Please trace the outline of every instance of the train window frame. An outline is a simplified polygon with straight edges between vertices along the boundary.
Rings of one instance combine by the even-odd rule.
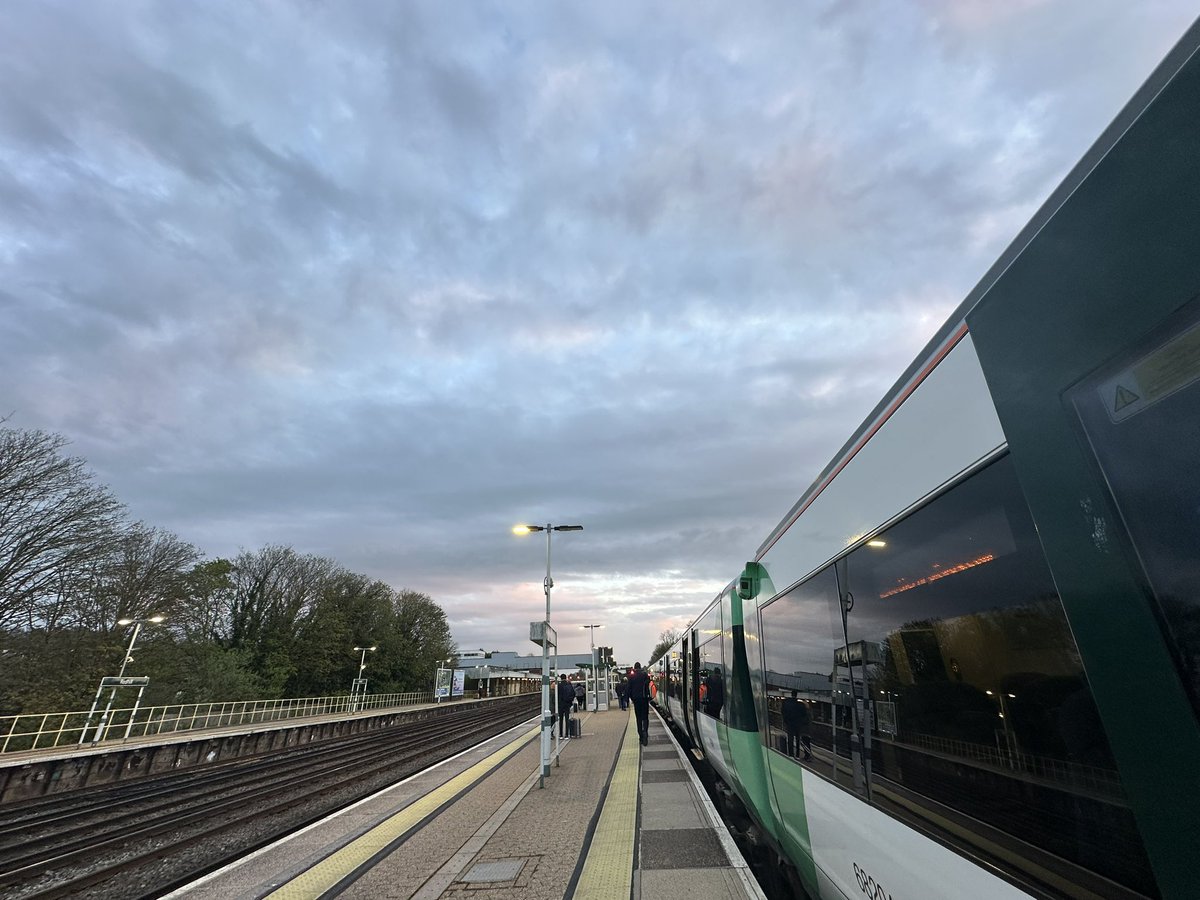
[[[696,646],[700,646],[712,639],[719,638],[723,630],[722,605],[719,597],[696,619],[690,630],[697,636]]]
[[[719,634],[698,645],[696,698],[697,696],[697,715],[707,716],[726,725],[728,721],[728,702],[724,694],[725,688],[728,684],[727,665],[724,653],[725,649],[724,642]],[[723,697],[716,716],[711,713],[708,695],[709,689],[709,679],[712,673],[707,664],[710,658],[715,655],[717,659],[722,685]]]
[[[985,579],[1001,571],[1006,574],[995,583],[1000,595],[1014,590],[1021,599],[994,607],[991,611],[1011,609],[1019,613],[1030,605],[1030,598],[1018,593],[1023,582],[1005,568],[991,568],[992,559],[986,564],[948,566],[939,573],[935,572],[908,580],[889,596],[869,597],[860,586],[872,583],[862,577],[870,571],[866,563],[874,549],[863,540],[823,567],[761,607],[759,624],[762,644],[764,678],[769,679],[774,660],[772,619],[781,616],[779,604],[803,602],[799,594],[821,577],[827,581],[816,592],[824,609],[809,611],[807,618],[841,616],[842,599],[848,591],[852,598],[847,605],[845,641],[841,666],[834,665],[830,680],[830,691],[838,682],[838,671],[850,671],[846,679],[858,718],[855,726],[863,750],[861,767],[851,763],[849,748],[844,752],[837,740],[838,729],[836,721],[832,730],[835,752],[830,753],[830,740],[824,740],[824,753],[819,754],[815,762],[803,764],[806,769],[876,807],[916,827],[959,852],[1005,871],[1017,880],[1027,884],[1034,876],[1019,863],[1028,856],[1016,851],[1005,852],[1005,847],[1041,845],[1037,840],[1029,841],[1030,827],[1028,820],[1022,827],[1025,831],[1009,832],[1002,824],[988,819],[988,801],[980,801],[984,805],[975,807],[961,800],[955,801],[944,785],[930,794],[928,786],[940,778],[949,783],[953,776],[944,774],[962,769],[952,759],[977,767],[983,764],[950,754],[946,763],[932,764],[931,771],[940,772],[922,788],[920,782],[905,781],[922,765],[921,759],[934,760],[939,755],[932,750],[922,750],[896,739],[896,708],[903,709],[905,699],[897,685],[883,679],[873,691],[872,684],[883,667],[897,663],[885,658],[890,647],[882,647],[891,637],[878,641],[866,625],[869,615],[888,608],[877,606],[901,596],[911,603],[914,597],[921,603],[930,603],[930,598],[945,597],[947,585],[953,585],[955,579],[963,579],[959,586],[979,583],[980,574],[985,573]],[[1037,653],[1036,640],[1050,640],[1053,646],[1069,641],[1070,658],[1060,664],[1077,671],[1078,691],[1087,689],[1086,676],[1037,534],[1019,486],[1009,453],[1001,453],[961,474],[902,515],[896,517],[878,532],[875,539],[883,546],[908,532],[941,522],[942,526],[933,528],[934,541],[918,545],[918,555],[937,545],[936,538],[944,534],[955,533],[961,528],[970,530],[959,513],[964,509],[969,511],[981,495],[987,501],[989,488],[993,488],[999,501],[999,509],[1007,518],[1002,522],[997,521],[995,510],[983,510],[976,517],[975,527],[981,535],[989,525],[1023,529],[1020,533],[1010,535],[1013,543],[1005,555],[1012,557],[1006,565],[1028,564],[1031,553],[1039,562],[1039,571],[1022,576],[1035,585],[1040,577],[1051,593],[1040,600],[1049,606],[1044,614],[1050,616],[1058,630],[1049,638],[1044,634],[1032,636],[1035,646],[1015,649],[1012,664],[1005,655],[1001,657],[1001,665],[1016,665],[1021,653]],[[1116,809],[1123,841],[1131,834],[1138,847],[1131,854],[1130,871],[1123,873],[1128,880],[1127,890],[1153,889],[1154,880],[1129,808],[1128,799],[1123,796],[1109,801],[1105,809]],[[1041,862],[1042,868],[1064,871],[1081,882],[1095,881],[1113,876],[1113,869],[1089,867],[1081,859],[1047,853],[1054,863]],[[979,608],[974,594],[963,592],[966,600],[954,600],[949,612],[928,620],[936,627],[937,623],[948,622],[954,627],[958,620],[976,620],[989,614],[989,608]],[[960,818],[978,821],[988,833],[994,833],[990,846],[1001,848],[998,858],[986,850],[984,842],[974,842],[969,839],[969,831],[942,827],[949,820],[944,814],[944,808],[953,808]],[[1000,771],[989,776],[1003,795],[1003,784],[1013,783],[1013,792],[1023,787],[998,764],[992,767]],[[886,702],[894,703],[890,716],[880,716],[874,690],[887,690],[897,688]],[[771,715],[776,711],[768,708],[768,723],[762,730],[768,747],[785,760],[791,757],[774,746]],[[963,676],[955,658],[944,659],[946,681],[956,677],[961,685]],[[1059,785],[1055,797],[1063,808],[1069,809],[1072,801],[1069,787]],[[895,626],[895,635],[902,635],[907,627],[920,625],[922,618],[916,617],[907,623],[901,622]],[[887,765],[884,753],[904,756],[905,767]],[[830,622],[830,636],[819,639],[832,644],[842,624]],[[1000,719],[1004,718],[1004,694],[999,691],[987,690],[1001,705]],[[920,653],[941,652],[936,644],[922,649],[919,642],[911,651]],[[889,720],[891,749],[883,744],[890,739],[879,728],[882,720]],[[1075,820],[1075,828],[1086,831],[1087,826],[1081,813]],[[835,575],[836,601],[828,583],[831,574]],[[1109,756],[1107,770],[1116,778],[1116,767]],[[938,719],[944,714],[941,705],[930,708]],[[1042,785],[1042,793],[1049,795],[1056,789]],[[1112,839],[1113,846],[1106,849],[1114,853],[1120,841]],[[928,676],[938,682],[936,671],[929,670]],[[1003,722],[1006,736],[1013,740],[1007,724]],[[853,600],[856,584],[860,585],[858,598]],[[921,707],[912,707],[910,697],[908,715]],[[974,656],[965,662],[972,666],[978,659]],[[1017,631],[1009,633],[1021,636],[1020,627],[1012,626]],[[837,712],[836,703],[830,703],[830,711]],[[902,543],[892,548],[894,552],[904,548]],[[1057,846],[1062,847],[1071,841],[1063,839]],[[806,621],[805,615],[797,615],[797,621]],[[992,540],[1000,541],[1003,535],[993,535]],[[1046,678],[1050,679],[1055,669],[1051,667]],[[1025,789],[1030,777],[1023,774]],[[1029,702],[1013,699],[1007,703]],[[1018,521],[1014,526],[1012,518],[1015,514]],[[1094,834],[1088,834],[1089,839],[1096,839]],[[1133,859],[1140,852],[1141,860]],[[1089,689],[1085,698],[1091,699]],[[921,808],[928,811],[923,817]]]
[[[838,600],[838,586],[833,562],[766,602],[757,610],[762,660],[765,708],[760,710],[760,730],[765,730],[768,749],[783,756],[787,756],[787,735],[782,720],[783,694],[777,696],[779,703],[772,704],[772,689],[791,690],[781,682],[773,685],[771,663],[776,656],[782,658],[784,653],[775,653],[777,626],[772,620],[781,615],[781,610],[806,601],[797,595],[814,590],[828,594],[818,614],[829,626],[831,646],[842,639],[834,630],[833,614]],[[820,672],[805,672],[794,670],[787,678],[797,677],[796,690],[805,694],[804,699],[810,705],[810,730],[829,731],[831,736],[826,745],[836,740],[837,724],[831,719],[832,699],[830,695],[830,710],[824,711],[821,694],[831,695],[832,687],[822,691],[818,688]],[[838,783],[835,771],[828,772],[813,767],[821,776]],[[812,677],[806,691],[803,677],[806,673]],[[817,583],[823,579],[829,582],[824,585]],[[779,749],[782,740],[784,749]]]

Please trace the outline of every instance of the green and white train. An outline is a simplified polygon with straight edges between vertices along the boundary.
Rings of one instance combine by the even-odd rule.
[[[1044,897],[1200,898],[1200,54],[1199,24],[1185,37],[761,546],[754,558],[655,666],[659,705],[686,736],[744,817],[744,828],[773,856],[776,876],[815,897],[902,900]],[[790,740],[781,710],[792,694],[809,712],[810,760]]]

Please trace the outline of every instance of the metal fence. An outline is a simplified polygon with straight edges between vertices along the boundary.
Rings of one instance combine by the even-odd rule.
[[[922,734],[907,735],[907,740],[916,745],[945,755],[966,758],[999,769],[1008,769],[1052,783],[1057,786],[1071,786],[1122,801],[1124,796],[1118,773],[1113,770],[1100,768],[1059,759],[1013,751],[1001,746],[995,747]]]
[[[89,745],[198,730],[272,722],[315,716],[345,714],[434,702],[430,691],[374,695],[347,695],[313,698],[235,701],[163,706],[114,708],[104,717],[98,713],[78,712],[54,713],[0,717],[0,754],[75,745]]]

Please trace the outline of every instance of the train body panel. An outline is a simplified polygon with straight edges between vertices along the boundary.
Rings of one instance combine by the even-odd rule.
[[[818,889],[818,876],[810,834],[803,780],[804,769],[784,760],[775,754],[767,753],[765,762],[770,786],[773,814],[776,824],[776,835],[788,857],[794,861],[805,888],[818,896],[826,896]]]
[[[694,739],[709,764],[719,776],[732,787],[736,787],[738,781],[733,774],[726,733],[727,727],[716,719],[706,715],[697,716]]]
[[[819,875],[817,881],[832,885],[844,896],[920,897],[926,900],[1027,900],[1031,896],[945,847],[933,843],[868,804],[846,804],[842,791],[825,779],[803,771],[803,787],[794,793],[804,796],[804,811],[812,846],[811,855]]]
[[[970,337],[962,328],[955,330],[900,390],[893,404],[889,404],[810,488],[756,556],[779,590],[786,589],[937,488],[952,474],[961,472],[1002,446],[1005,439]]]
[[[701,613],[668,657],[666,708],[796,871],[796,880],[817,897],[1193,897],[1192,860],[1200,841],[1200,782],[1193,775],[1200,748],[1200,529],[1193,498],[1200,494],[1195,442],[1200,413],[1200,24],[1194,26],[759,548],[739,577]]]
[[[667,702],[667,711],[672,720],[680,722],[684,721],[684,709],[680,700],[673,696],[669,696]]]

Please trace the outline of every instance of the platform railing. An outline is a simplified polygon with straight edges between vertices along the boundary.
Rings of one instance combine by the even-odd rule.
[[[1122,801],[1124,796],[1119,776],[1116,771],[1060,759],[1013,751],[1003,747],[992,748],[987,745],[972,743],[930,735],[914,734],[907,737],[908,741],[925,749],[953,756],[970,759],[998,769],[1008,769],[1061,786],[1068,785]]]
[[[76,745],[90,746],[144,737],[328,715],[349,714],[433,702],[431,691],[372,695],[346,695],[312,698],[234,701],[117,708],[111,710],[103,724],[97,714],[85,712],[64,712],[0,717],[0,754]]]

